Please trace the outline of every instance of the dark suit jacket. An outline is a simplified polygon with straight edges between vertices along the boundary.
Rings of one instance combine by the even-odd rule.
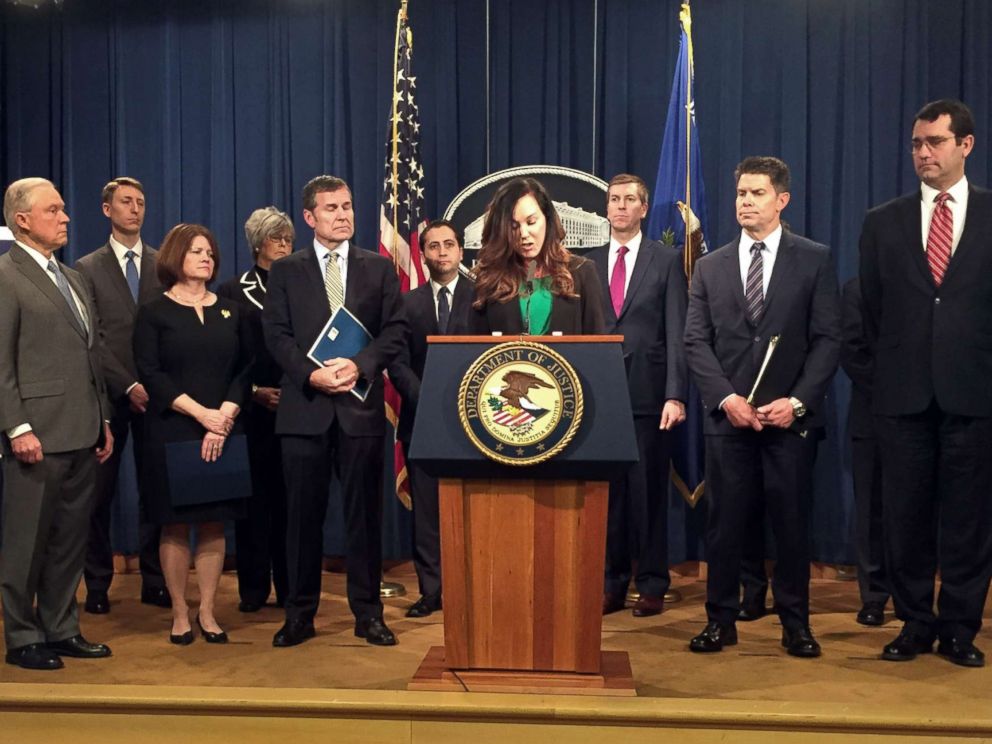
[[[664,246],[658,242],[642,238],[635,263],[631,269],[629,285],[619,317],[614,310],[609,289],[608,264],[609,244],[595,249],[586,254],[596,266],[599,277],[606,333],[624,335],[623,348],[632,407],[634,415],[659,416],[664,402],[670,399],[685,401],[687,397],[688,375],[683,341],[687,304],[687,284],[682,264],[681,252]]]
[[[919,191],[899,198],[868,211],[864,221],[860,241],[860,277],[868,337],[875,361],[872,389],[873,411],[886,416],[908,415],[925,411],[934,399],[945,414],[992,417],[992,242],[992,192],[970,185],[965,227],[939,290],[934,284],[922,243]]]
[[[221,285],[217,290],[218,296],[233,300],[245,308],[249,327],[251,331],[252,351],[254,358],[251,383],[261,387],[279,387],[282,371],[265,346],[262,332],[261,317],[267,295],[265,281],[258,272],[257,267],[253,267],[240,275],[234,277]]]
[[[81,258],[75,263],[75,268],[87,278],[92,289],[91,299],[99,318],[98,327],[102,342],[101,359],[110,395],[115,402],[121,402],[130,386],[139,380],[133,357],[132,337],[137,307],[162,293],[163,288],[158,280],[155,265],[157,250],[144,244],[140,261],[139,295],[137,305],[132,297],[124,275],[109,243]]]
[[[848,433],[850,437],[859,439],[874,438],[874,432],[871,408],[871,383],[873,371],[872,357],[865,333],[859,279],[855,278],[850,280],[844,285],[842,293],[842,330],[843,342],[841,350],[840,364],[852,382],[848,419]]]
[[[263,335],[269,351],[283,371],[281,396],[276,421],[276,434],[313,436],[323,434],[336,420],[346,434],[360,436],[382,436],[385,431],[382,372],[395,358],[403,347],[407,326],[400,304],[400,288],[393,265],[388,259],[353,245],[349,247],[345,305],[372,335],[373,341],[353,358],[363,378],[371,383],[371,389],[364,403],[350,393],[326,395],[310,387],[309,376],[317,366],[305,355],[331,316],[322,275],[313,245],[275,262],[270,270],[267,298],[262,316]]]
[[[578,256],[572,256],[569,267],[573,277],[577,298],[554,296],[548,333],[560,332],[566,335],[602,334],[604,329],[600,283],[593,262]],[[504,303],[488,302],[480,309],[471,308],[469,315],[469,333],[487,336],[495,330],[508,335],[518,335],[524,333],[523,320],[520,310],[518,298],[514,298]]]
[[[428,348],[427,336],[439,334],[432,289],[428,282],[403,296],[403,307],[409,326],[408,342],[394,363],[389,366],[390,378],[403,399],[397,436],[400,441],[410,442]],[[468,319],[473,293],[471,280],[460,276],[454,292],[446,335],[464,335],[468,328]]]
[[[68,452],[93,447],[102,436],[104,419],[110,419],[110,408],[98,353],[99,337],[96,328],[97,313],[90,300],[90,289],[81,274],[61,264],[61,269],[75,293],[86,306],[91,331],[80,328],[65,300],[54,283],[24,249],[15,244],[0,259],[0,433],[24,423],[30,424],[46,453]]]
[[[796,396],[808,409],[800,424],[804,429],[823,426],[822,401],[837,367],[841,344],[839,300],[836,277],[827,247],[786,231],[781,240],[764,305],[763,315],[755,327],[747,318],[736,240],[698,260],[691,284],[685,338],[688,366],[700,391],[706,412],[703,431],[708,434],[738,434],[718,405],[731,393],[748,396],[755,382],[771,336],[780,335],[780,340],[767,374],[769,399]]]

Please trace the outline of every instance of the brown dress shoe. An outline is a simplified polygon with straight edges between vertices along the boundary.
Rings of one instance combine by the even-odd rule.
[[[661,614],[664,608],[664,598],[645,595],[641,595],[635,603],[632,614],[636,617],[647,617]]]

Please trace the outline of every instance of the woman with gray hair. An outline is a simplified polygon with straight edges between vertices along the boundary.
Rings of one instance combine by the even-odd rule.
[[[253,267],[222,285],[216,294],[242,303],[248,314],[256,359],[251,389],[251,398],[244,415],[252,482],[252,497],[248,502],[247,517],[236,522],[236,561],[240,599],[239,611],[256,612],[265,604],[274,583],[276,606],[282,607],[287,590],[286,551],[286,499],[279,442],[275,435],[275,412],[279,402],[281,370],[268,352],[262,339],[261,312],[265,302],[268,273],[272,263],[292,252],[295,231],[290,217],[275,207],[269,206],[253,211],[245,224],[245,234],[254,262]]]

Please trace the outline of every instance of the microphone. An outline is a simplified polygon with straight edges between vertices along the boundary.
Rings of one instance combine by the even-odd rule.
[[[528,294],[533,294],[534,286],[533,282],[536,277],[537,264],[536,260],[532,259],[527,262],[526,286]]]

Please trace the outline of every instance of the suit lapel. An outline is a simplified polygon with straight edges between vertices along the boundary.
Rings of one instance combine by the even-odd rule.
[[[652,247],[646,240],[642,240],[634,265],[628,269],[631,273],[623,305],[621,309],[620,318],[624,316],[631,304],[633,298],[643,281],[644,277],[655,258],[655,252]]]
[[[15,244],[10,250],[11,259],[17,264],[19,269],[58,309],[66,320],[83,338],[88,338],[85,329],[81,328],[65,299],[52,280],[46,275],[44,271],[23,248]],[[84,291],[79,297],[85,296]],[[81,291],[76,289],[78,295]]]
[[[769,283],[768,290],[764,297],[762,318],[767,314],[774,298],[780,293],[778,289],[783,282],[783,277],[792,276],[794,271],[795,253],[791,236],[789,232],[783,230]]]
[[[449,321],[448,335],[458,335],[467,330],[467,321],[473,294],[471,280],[463,276],[457,282],[452,302],[451,313]]]
[[[360,290],[364,285],[366,268],[364,258],[356,246],[349,244],[348,254],[347,285],[345,289],[345,306],[354,314],[357,308]],[[323,289],[323,281],[321,283]]]
[[[87,347],[92,345],[97,318],[95,310],[89,301],[89,294],[85,286],[78,280],[78,276],[70,272],[64,272],[67,281],[84,306],[85,313],[87,320],[88,328],[84,329],[86,332]],[[73,315],[74,326],[76,325],[75,318]]]
[[[322,301],[324,308],[328,306],[322,271],[319,265],[316,252],[312,245],[305,247],[302,252],[303,256],[301,260],[303,272],[306,278],[311,284],[310,294]]]
[[[743,317],[748,317],[743,285],[741,281],[739,253],[739,237],[738,240],[726,245],[720,249],[724,254],[722,258],[723,266],[724,280],[728,282]]]
[[[982,237],[987,237],[988,233],[985,221],[987,217],[989,205],[984,198],[984,193],[976,191],[975,187],[969,186],[968,208],[966,212],[964,228],[956,248],[947,268],[943,281],[945,284],[955,273],[961,273],[955,268],[982,245]]]
[[[902,199],[898,204],[898,208],[900,227],[904,232],[905,238],[901,243],[906,246],[910,254],[909,259],[916,267],[925,283],[931,288],[935,287],[932,275],[928,265],[925,250],[925,244],[921,243],[922,230],[921,213],[921,196],[919,191]]]
[[[136,304],[132,296],[125,277],[117,260],[116,255],[108,242],[102,249],[99,256],[100,264],[100,271],[105,274],[119,296],[122,303],[129,309],[132,314],[136,314]],[[141,286],[146,283],[145,279],[146,271],[145,261],[146,251],[143,250],[141,260],[141,277],[139,283],[139,298],[141,294]]]
[[[151,300],[160,288],[156,279],[156,259],[149,246],[143,244],[142,253],[140,263],[139,293],[139,302],[143,303]],[[130,298],[130,291],[126,292]],[[119,268],[117,274],[121,274]],[[126,290],[126,279],[124,285]]]
[[[425,324],[427,335],[437,335],[440,331],[437,320],[432,288],[429,283],[422,286],[423,290],[418,292],[417,302],[421,305],[417,310],[418,314],[426,320]],[[453,316],[454,297],[451,302],[452,307],[449,310],[449,326],[446,333],[450,335]]]

